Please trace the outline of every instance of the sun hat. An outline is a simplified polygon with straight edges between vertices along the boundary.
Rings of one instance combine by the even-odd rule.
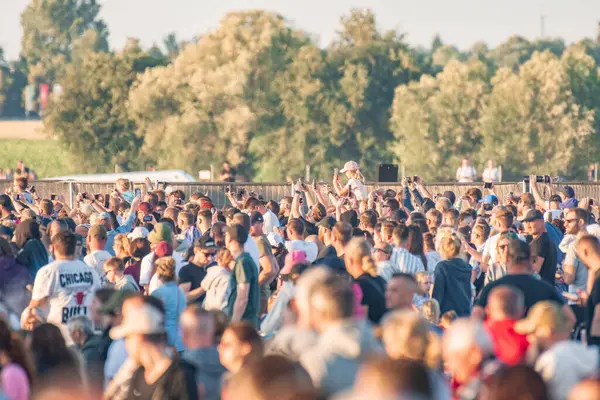
[[[135,228],[132,232],[127,235],[127,238],[132,241],[138,239],[147,238],[149,234],[149,232],[147,228],[139,226]]]
[[[358,170],[359,169],[359,165],[354,161],[349,161],[347,162],[346,162],[342,170],[340,170],[340,173],[344,173],[348,171]]]
[[[127,318],[123,320],[122,324],[111,329],[109,335],[113,340],[117,340],[125,338],[133,334],[145,334],[143,335],[165,333],[164,318],[160,311],[150,305],[144,305],[136,309],[134,313],[127,314]]]

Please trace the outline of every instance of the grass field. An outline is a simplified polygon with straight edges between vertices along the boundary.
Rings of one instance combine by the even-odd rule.
[[[72,173],[75,169],[68,156],[68,153],[64,151],[58,143],[44,135],[42,122],[38,120],[24,121],[4,120],[0,122],[0,168],[15,168],[19,160],[23,160],[26,165],[34,169],[40,178],[56,176]]]
[[[5,139],[0,136],[0,168],[15,168],[19,160],[23,160],[26,165],[34,169],[40,178],[56,176],[72,173],[75,169],[68,156],[68,154],[56,141],[49,139],[41,140]]]

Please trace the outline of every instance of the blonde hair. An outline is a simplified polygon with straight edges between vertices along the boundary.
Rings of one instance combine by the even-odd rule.
[[[216,260],[219,266],[226,267],[228,267],[231,262],[233,261],[233,257],[231,253],[228,249],[224,248],[222,248],[217,251],[216,256]]]
[[[348,244],[345,249],[345,258],[350,259],[357,263],[361,265],[364,272],[374,277],[378,276],[377,275],[377,268],[371,254],[371,247],[369,243],[365,240],[361,238],[353,238]]]
[[[170,282],[175,280],[175,276],[176,264],[174,257],[161,257],[155,261],[156,273],[159,279],[163,282]]]
[[[440,307],[438,301],[434,299],[432,299],[424,302],[421,308],[421,312],[424,318],[430,323],[434,325],[439,325],[440,319]]]
[[[359,169],[355,169],[357,170],[349,170],[346,172],[349,179],[355,179],[361,181],[363,184],[365,181],[365,179]]]
[[[449,310],[451,311],[448,311],[442,315],[440,321],[440,325],[446,329],[458,318],[457,313],[453,310]]]
[[[415,278],[418,283],[420,283],[425,279],[423,278],[427,278],[430,276],[428,272],[422,271],[420,271],[415,274]]]
[[[118,190],[123,191],[128,191],[130,188],[130,182],[128,179],[122,178],[120,178],[116,180],[116,186]]]
[[[461,248],[462,244],[461,239],[456,232],[446,232],[441,239],[439,245],[439,251],[443,259],[448,259],[457,257],[460,253]]]
[[[115,253],[124,252],[129,256],[131,256],[131,244],[129,240],[125,234],[118,234],[115,236],[114,243],[114,248],[117,248],[121,250],[119,251],[115,251]]]
[[[441,345],[439,337],[431,331],[429,322],[423,318],[420,314],[411,310],[401,310],[392,312],[383,322],[383,333],[382,337],[386,350],[391,358],[404,358],[422,362],[430,368],[437,369],[441,366]],[[389,354],[393,348],[392,354]]]

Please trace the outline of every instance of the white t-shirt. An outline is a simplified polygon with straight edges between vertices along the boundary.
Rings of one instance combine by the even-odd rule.
[[[488,263],[488,267],[492,267],[492,263],[493,264],[498,262],[497,257],[497,244],[500,237],[500,232],[488,238],[484,245],[483,255],[489,255],[490,259]],[[517,234],[517,238],[523,241],[527,240],[521,235]]]
[[[156,274],[152,275],[153,265],[155,255],[152,251],[142,259],[140,269],[140,286],[149,285],[149,293],[151,293],[155,290],[162,285]],[[179,253],[174,252],[172,255],[176,263],[176,272],[175,276],[178,277],[181,269],[187,263]]]
[[[472,182],[475,180],[476,176],[476,171],[474,167],[470,166],[468,167],[458,167],[457,172],[458,182]]]
[[[353,195],[353,197],[357,199],[359,201],[368,196],[366,186],[362,182],[357,179],[349,179],[346,186]]]
[[[107,260],[113,256],[105,250],[96,250],[86,255],[83,260],[88,266],[94,269],[97,273],[101,280],[102,284],[106,283],[106,280],[103,268],[104,265]]]
[[[260,271],[260,252],[258,246],[255,241],[251,236],[248,236],[248,239],[244,245],[244,252],[248,253],[251,257],[255,263],[259,271]]]
[[[264,221],[263,230],[264,235],[267,235],[274,232],[274,227],[279,227],[280,225],[279,221],[276,215],[269,209],[267,209],[267,211],[263,216]]]
[[[89,307],[91,306],[95,291],[102,287],[100,279],[96,271],[80,260],[57,260],[43,267],[37,272],[32,293],[32,299],[37,301],[48,297],[49,311],[47,321],[56,325],[66,332],[66,324],[72,317],[89,315]]]
[[[486,168],[483,173],[482,177],[484,182],[498,182],[499,180],[499,170],[496,168]]]
[[[317,243],[300,240],[291,240],[293,241],[288,241],[284,244],[288,252],[296,251],[304,251],[306,255],[306,260],[311,263],[315,261],[318,255],[318,248],[316,244]]]

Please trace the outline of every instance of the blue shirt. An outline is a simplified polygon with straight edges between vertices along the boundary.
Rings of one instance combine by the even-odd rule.
[[[124,223],[115,229],[108,232],[107,235],[107,241],[105,246],[105,250],[115,257],[114,249],[113,249],[115,237],[119,234],[126,234],[132,231],[133,225],[135,221],[137,212],[131,211],[128,216]]]
[[[175,282],[171,281],[164,284],[152,292],[151,295],[162,300],[165,308],[165,327],[167,335],[168,343],[171,346],[175,346],[178,351],[184,351],[184,346],[182,340],[179,323],[180,316],[186,306],[186,300],[185,295]]]

